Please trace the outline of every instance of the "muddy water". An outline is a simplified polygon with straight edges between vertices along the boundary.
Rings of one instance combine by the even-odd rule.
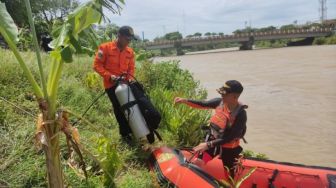
[[[231,51],[212,53],[187,55],[176,57],[155,58],[155,61],[171,59],[178,59],[182,68],[190,70],[207,90],[209,99],[218,96],[215,90],[227,80],[234,79],[241,81],[245,88],[240,100],[249,105],[248,112],[248,129],[246,137],[249,143],[242,147],[258,152],[265,153],[270,159],[303,164],[336,167],[336,45],[327,46],[292,47],[273,49],[267,49],[247,51]]]

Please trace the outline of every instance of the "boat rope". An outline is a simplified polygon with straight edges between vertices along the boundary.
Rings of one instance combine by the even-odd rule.
[[[79,118],[72,124],[73,126],[77,124],[84,116],[95,103],[105,94],[105,91],[104,91],[100,93],[93,101],[86,109],[83,113],[80,118]]]

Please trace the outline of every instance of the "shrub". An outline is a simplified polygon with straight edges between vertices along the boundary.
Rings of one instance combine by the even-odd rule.
[[[250,150],[244,150],[243,152],[243,156],[246,157],[252,157],[260,159],[268,159],[268,156],[267,158],[266,154],[254,152]]]
[[[194,80],[192,74],[187,70],[182,70],[179,66],[179,61],[170,61],[162,62],[155,64],[149,61],[145,61],[140,64],[138,70],[137,68],[137,73],[136,77],[140,80],[147,90],[150,90],[156,88],[161,88],[166,90],[178,92],[182,94],[186,95],[186,97],[198,97],[205,98],[207,94],[206,93],[205,89],[200,88],[200,82]]]
[[[315,38],[314,42],[313,43],[313,44],[318,45],[322,45],[326,43],[326,39],[323,37],[319,37],[321,38]]]
[[[327,39],[327,44],[336,44],[336,35],[334,35],[328,38]]]
[[[168,136],[172,134],[173,138],[167,145],[173,145],[177,144],[181,146],[187,146],[196,145],[201,140],[202,136],[200,129],[200,125],[206,123],[209,118],[209,111],[193,109],[185,105],[174,106],[173,101],[175,97],[182,97],[198,99],[205,99],[207,94],[204,89],[200,88],[199,82],[194,80],[191,73],[189,71],[181,69],[177,61],[170,61],[154,64],[148,61],[141,63],[139,70],[138,68],[137,76],[139,80],[146,88],[154,104],[158,109],[162,116],[161,127],[169,132]]]

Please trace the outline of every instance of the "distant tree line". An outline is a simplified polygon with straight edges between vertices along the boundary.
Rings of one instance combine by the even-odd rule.
[[[45,37],[51,33],[53,27],[61,24],[66,16],[79,5],[78,0],[59,0],[55,1],[47,0],[30,0],[33,15],[36,29],[36,33],[39,40],[44,37]],[[19,47],[22,51],[31,48],[32,43],[32,39],[31,32],[29,28],[29,24],[28,19],[25,3],[21,0],[0,0],[0,1],[6,5],[6,9],[13,19],[16,25],[20,28],[19,33],[20,42],[19,43]]]
[[[47,45],[52,39],[52,30],[57,27],[61,25],[68,14],[73,10],[79,6],[79,0],[59,0],[55,1],[45,0],[30,0],[33,15],[35,24],[37,37],[43,49],[48,48]],[[5,3],[7,11],[11,16],[19,29],[19,49],[24,50],[31,49],[32,45],[32,39],[31,32],[29,28],[29,24],[25,4],[22,0],[0,0],[1,2]],[[115,39],[119,28],[116,24],[108,23],[104,25],[99,25],[93,28],[96,32],[99,42],[102,42]],[[6,47],[6,44],[2,40],[0,35],[0,46]],[[86,41],[80,41],[84,43]]]

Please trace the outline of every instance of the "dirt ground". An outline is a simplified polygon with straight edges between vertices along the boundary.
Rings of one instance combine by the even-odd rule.
[[[271,49],[263,49],[247,51],[240,51],[232,50],[213,53],[195,54],[173,57],[156,58],[155,61],[174,59],[178,59],[182,68],[190,70],[207,90],[209,99],[220,96],[214,91],[227,80],[234,79],[241,81],[244,87],[244,91],[241,97],[241,102],[249,105],[248,112],[248,129],[246,137],[249,143],[243,146],[244,148],[263,153],[273,160],[321,166],[336,167],[336,45],[293,47]]]

